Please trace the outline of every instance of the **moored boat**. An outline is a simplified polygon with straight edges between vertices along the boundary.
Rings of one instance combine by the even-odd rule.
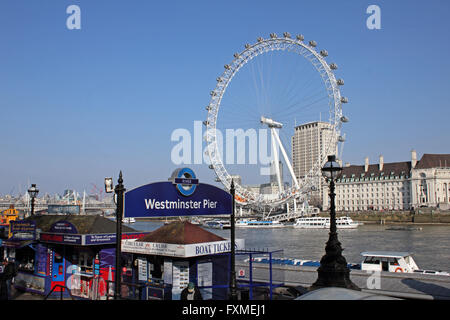
[[[294,228],[311,229],[326,229],[330,228],[330,218],[322,217],[305,217],[301,218],[297,218],[293,226]],[[342,217],[336,218],[336,227],[340,229],[353,229],[358,227],[359,223],[355,222],[349,217],[345,216],[346,217]]]
[[[206,228],[223,229],[229,229],[231,228],[230,221],[224,220],[207,220],[203,222],[203,226],[208,227]]]
[[[254,228],[271,228],[284,227],[286,226],[282,223],[278,221],[274,220],[273,221],[269,220],[255,220],[241,219],[243,220],[238,220],[235,225],[235,227]]]
[[[366,252],[362,252],[361,254],[364,258],[361,264],[361,270],[372,271],[383,271],[401,273],[417,273],[437,275],[450,275],[448,272],[443,271],[425,270],[421,270],[416,263],[413,258],[411,253],[405,252],[376,251],[368,251]]]
[[[128,224],[134,223],[136,222],[135,218],[123,218],[122,221],[123,223]]]
[[[363,261],[359,264],[348,263],[347,265],[349,269],[359,270],[372,272],[375,271],[382,271],[398,273],[415,273],[431,275],[439,275],[450,276],[450,273],[445,271],[425,270],[419,268],[412,257],[411,253],[404,252],[373,251],[360,253],[364,257]],[[272,264],[296,266],[316,267],[320,266],[320,261],[291,258],[272,258],[272,261],[266,256],[261,257],[253,257],[251,261],[255,263],[269,264],[271,262]],[[249,263],[249,258],[244,261]]]

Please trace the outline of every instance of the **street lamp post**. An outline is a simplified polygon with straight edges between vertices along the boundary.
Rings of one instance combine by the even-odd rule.
[[[105,192],[110,193],[115,192],[116,198],[116,243],[115,278],[115,282],[114,299],[116,300],[121,297],[120,291],[121,283],[121,248],[122,228],[124,193],[126,190],[123,185],[122,170],[119,174],[118,184],[114,187],[112,178],[105,178]]]
[[[31,216],[35,215],[34,214],[35,199],[39,191],[36,187],[36,184],[32,184],[30,188],[28,190],[29,196],[30,194],[31,202]]]
[[[335,197],[335,180],[343,169],[340,166],[336,161],[336,157],[333,155],[328,156],[328,161],[321,170],[323,175],[330,183],[330,226],[329,239],[325,248],[326,253],[322,258],[318,270],[318,278],[314,284],[309,288],[312,290],[324,287],[342,287],[355,290],[360,290],[349,278],[350,271],[347,265],[346,259],[342,255],[343,248],[342,250],[341,244],[338,240],[336,222]]]
[[[117,196],[116,217],[116,262],[115,266],[116,270],[115,275],[115,288],[114,299],[117,299],[121,297],[120,291],[121,283],[121,246],[122,230],[123,208],[123,199],[125,190],[123,183],[122,175],[122,171],[120,171],[118,183],[114,190]]]
[[[231,261],[230,282],[230,300],[238,300],[236,280],[235,263],[235,189],[234,182],[232,179],[231,184],[230,192],[232,197],[232,208],[230,225],[231,229]]]

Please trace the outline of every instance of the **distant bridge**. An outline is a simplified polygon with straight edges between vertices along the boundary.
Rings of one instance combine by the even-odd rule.
[[[101,203],[99,204],[85,204],[84,207],[85,210],[115,210],[117,205],[113,204],[107,204]],[[39,211],[43,211],[48,209],[48,205],[66,205],[62,203],[56,204],[49,203],[51,204],[35,204],[34,210],[37,212]],[[30,207],[25,204],[14,204],[14,208],[20,211],[26,211],[30,210]],[[2,211],[7,209],[14,203],[0,203],[0,211]],[[81,206],[80,204],[80,211],[83,207],[82,204]]]

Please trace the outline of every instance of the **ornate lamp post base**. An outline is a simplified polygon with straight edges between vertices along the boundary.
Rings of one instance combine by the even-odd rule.
[[[237,287],[236,279],[235,262],[235,188],[233,179],[232,178],[230,192],[232,196],[232,212],[230,217],[231,221],[230,220],[231,228],[231,260],[230,281],[230,285],[229,300],[236,301],[238,300]]]
[[[317,271],[318,271],[318,278],[314,284],[308,289],[313,290],[325,287],[340,287],[355,290],[361,290],[350,279],[350,271],[347,265],[346,259],[342,255],[342,250],[341,245],[337,238],[337,233],[330,233],[330,238],[325,249],[326,253],[322,258],[320,262],[321,264]]]
[[[328,161],[322,169],[323,174],[330,182],[330,226],[329,239],[325,248],[326,253],[322,258],[318,270],[318,278],[314,284],[308,290],[312,290],[324,287],[339,287],[356,290],[360,290],[350,279],[350,271],[347,265],[346,259],[342,255],[343,250],[337,236],[336,216],[335,205],[335,185],[334,180],[338,173],[343,169],[335,161],[336,159],[334,155],[328,156]]]

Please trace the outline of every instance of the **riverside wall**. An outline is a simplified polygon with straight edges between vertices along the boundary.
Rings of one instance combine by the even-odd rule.
[[[442,211],[437,209],[425,208],[421,208],[413,211],[371,211],[349,212],[337,212],[337,217],[344,216],[349,216],[355,221],[359,221],[367,223],[393,223],[391,224],[399,223],[422,224],[450,224],[450,211]],[[329,212],[322,212],[319,216],[329,217]]]

